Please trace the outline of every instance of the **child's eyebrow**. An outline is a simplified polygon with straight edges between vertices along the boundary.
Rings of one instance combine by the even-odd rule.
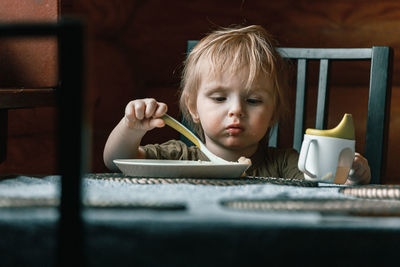
[[[266,83],[264,83],[259,85],[254,86],[254,84],[250,86],[247,90],[249,92],[266,92],[271,93],[276,90],[274,90],[274,86],[272,84]]]
[[[222,92],[226,92],[231,91],[231,89],[222,85],[217,85],[213,86],[211,85],[204,88],[206,93],[210,94],[215,93]],[[271,90],[266,87],[258,87],[252,88],[254,87],[250,88],[244,88],[243,91],[244,92],[247,94],[266,94],[264,93],[270,94],[271,92]]]
[[[205,86],[205,91],[209,93],[218,92],[222,92],[231,90],[228,88],[230,87],[226,87],[221,85],[211,85],[206,87]]]
[[[269,88],[265,87],[257,87],[255,88],[250,88],[246,90],[249,94],[256,93],[269,93],[272,91]]]
[[[262,87],[263,88],[259,87],[253,88],[254,87],[245,90],[250,93],[264,92],[269,90],[266,89],[268,88]]]

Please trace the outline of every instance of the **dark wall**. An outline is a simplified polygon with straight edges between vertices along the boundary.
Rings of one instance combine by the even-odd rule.
[[[122,118],[125,105],[132,99],[147,97],[153,97],[168,104],[171,115],[178,116],[177,94],[180,78],[181,64],[185,57],[186,41],[190,39],[199,39],[206,33],[218,26],[228,26],[234,24],[260,24],[269,30],[282,46],[301,47],[369,47],[375,45],[385,45],[392,46],[395,52],[393,89],[391,103],[391,113],[387,169],[388,174],[383,180],[388,183],[400,183],[400,174],[396,167],[395,157],[400,151],[400,94],[399,90],[400,78],[395,74],[399,72],[400,42],[400,1],[351,0],[325,1],[312,0],[304,1],[252,1],[232,0],[212,1],[208,0],[196,1],[164,1],[150,0],[146,1],[118,0],[69,0],[61,2],[61,11],[63,15],[72,14],[82,16],[86,20],[88,27],[88,63],[89,109],[93,129],[92,150],[92,171],[97,172],[107,171],[102,162],[102,152],[107,136],[118,121]],[[365,138],[365,129],[368,80],[368,64],[358,63],[346,68],[339,64],[333,66],[331,102],[329,109],[328,128],[337,124],[345,112],[353,114],[356,123],[357,143],[357,150],[363,153]],[[23,159],[30,152],[20,151],[21,143],[37,143],[39,139],[51,136],[51,131],[39,134],[29,133],[29,129],[20,130],[16,124],[10,130],[8,143],[12,143],[9,160],[0,165],[0,171],[8,172],[23,171],[26,166]],[[160,142],[178,136],[169,128],[154,130],[145,137],[145,142]],[[28,170],[34,172],[48,172],[50,167],[55,161],[53,156],[46,162],[38,162]],[[26,111],[10,112],[10,124],[14,123],[15,117],[24,116]],[[306,127],[313,127],[312,110],[313,101],[309,101],[310,111]],[[42,111],[36,111],[35,121],[52,119],[43,116]],[[290,137],[283,135],[282,146],[290,146]],[[38,145],[35,151],[46,154]],[[25,136],[21,141],[21,130]]]

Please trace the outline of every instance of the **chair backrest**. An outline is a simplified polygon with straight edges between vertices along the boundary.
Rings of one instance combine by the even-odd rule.
[[[329,62],[335,60],[367,60],[371,61],[370,68],[369,91],[368,103],[366,137],[365,150],[364,155],[368,160],[371,170],[371,183],[379,183],[382,173],[383,161],[386,150],[385,146],[387,135],[388,114],[386,114],[388,109],[389,103],[386,99],[390,96],[392,67],[391,63],[393,54],[390,47],[379,47],[375,46],[371,48],[277,48],[282,57],[294,60],[297,60],[297,70],[296,99],[293,142],[293,148],[299,151],[301,147],[304,130],[304,123],[307,65],[308,61],[313,60],[319,60],[319,76],[315,128],[318,129],[324,129],[327,116],[326,102],[328,93],[328,84]],[[270,145],[275,147],[278,141],[277,128],[275,126],[271,134]]]
[[[381,178],[383,165],[386,149],[386,145],[388,117],[387,111],[389,106],[387,99],[390,95],[391,86],[392,60],[393,54],[391,48],[386,46],[375,46],[371,48],[285,48],[281,47],[277,48],[282,57],[288,59],[297,61],[296,95],[293,142],[293,148],[299,151],[302,143],[304,132],[305,108],[307,65],[309,61],[319,60],[319,75],[315,127],[317,129],[324,129],[327,119],[327,105],[328,85],[329,63],[334,60],[367,60],[371,61],[370,68],[369,95],[368,102],[367,121],[365,151],[364,155],[368,160],[371,170],[371,183],[379,183]],[[271,135],[269,141],[269,146],[276,147],[278,143],[278,124],[276,124],[271,131]],[[197,40],[189,40],[187,46],[187,52],[189,53],[197,43]]]

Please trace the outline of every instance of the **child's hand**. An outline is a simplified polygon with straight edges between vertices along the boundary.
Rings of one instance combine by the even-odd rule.
[[[124,120],[125,124],[128,128],[133,129],[148,131],[156,127],[160,128],[164,126],[165,122],[160,117],[164,115],[167,111],[167,105],[164,103],[158,102],[154,99],[150,98],[144,99],[139,99],[129,102],[125,109],[125,113]]]
[[[367,159],[363,157],[363,156],[356,152],[351,171],[349,176],[346,182],[345,183],[346,185],[365,184],[369,184],[371,177],[370,167],[369,167]]]

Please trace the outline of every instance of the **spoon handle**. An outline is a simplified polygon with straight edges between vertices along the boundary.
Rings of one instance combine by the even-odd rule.
[[[169,126],[173,128],[182,134],[198,147],[199,147],[202,152],[213,162],[220,163],[226,163],[229,162],[217,156],[207,149],[207,147],[201,142],[199,138],[195,136],[192,132],[179,122],[170,116],[166,114],[162,117],[162,118],[168,126]]]

